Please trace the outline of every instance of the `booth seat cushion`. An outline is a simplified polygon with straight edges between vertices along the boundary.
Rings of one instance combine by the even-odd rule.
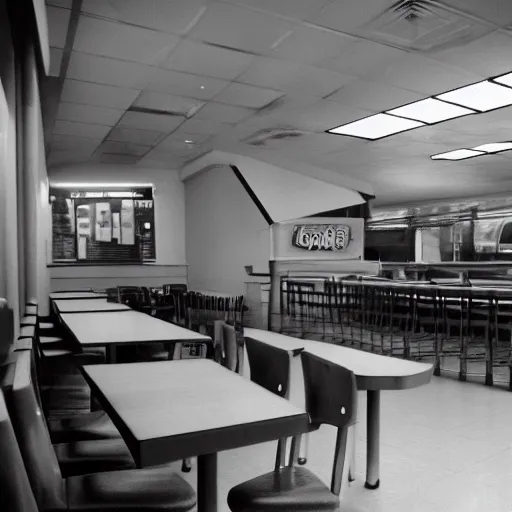
[[[152,512],[184,512],[192,509],[196,503],[196,495],[191,486],[168,466],[156,468],[118,471],[71,477],[66,480],[66,485],[68,508],[70,512],[133,512],[137,511]]]
[[[66,443],[75,441],[119,438],[120,434],[108,416],[104,411],[95,411],[67,417],[58,417],[49,419],[48,423],[51,439],[53,443]]]
[[[55,336],[40,336],[39,341],[42,348],[68,349],[70,349],[68,341],[61,337]]]
[[[135,468],[135,464],[131,455],[126,445],[122,439],[114,439],[81,441],[54,445],[54,447],[62,474],[64,477],[109,471]]]
[[[314,473],[303,467],[292,466],[283,468],[278,472],[271,472],[240,484],[230,490],[228,496],[228,504],[231,511],[236,512],[263,512],[267,511],[278,512],[300,511],[304,512],[337,511],[340,504],[339,499]]]

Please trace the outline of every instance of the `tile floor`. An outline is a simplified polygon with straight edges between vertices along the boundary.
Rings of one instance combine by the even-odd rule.
[[[463,512],[512,512],[512,394],[501,388],[488,388],[479,383],[461,383],[450,378],[433,378],[429,385],[417,389],[382,393],[381,404],[381,487],[374,491],[364,489],[365,455],[365,393],[360,392],[359,420],[356,432],[356,479],[343,493],[341,511],[352,512]],[[228,512],[225,498],[230,488],[240,482],[271,470],[275,454],[275,442],[219,453],[219,512]],[[324,426],[310,436],[308,467],[329,484],[336,429]],[[184,476],[195,486],[196,476],[194,463],[194,471]]]

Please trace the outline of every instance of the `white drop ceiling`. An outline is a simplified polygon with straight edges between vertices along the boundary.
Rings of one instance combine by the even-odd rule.
[[[90,161],[116,164],[178,168],[213,149],[251,157],[292,170],[297,161],[373,184],[378,204],[396,203],[512,191],[512,151],[463,161],[433,161],[430,155],[512,139],[512,107],[427,126],[372,142],[324,133],[328,129],[512,70],[512,2],[508,0],[430,0],[402,3],[398,12],[396,0],[83,0],[81,13],[71,13],[72,0],[47,0],[51,51],[51,77],[64,81],[49,147],[48,165],[59,166]],[[274,134],[278,130],[300,132],[298,137],[273,138],[255,147],[250,140],[261,140],[262,130]],[[71,18],[77,20],[75,38],[67,38]],[[67,55],[70,61],[64,76],[59,76]]]

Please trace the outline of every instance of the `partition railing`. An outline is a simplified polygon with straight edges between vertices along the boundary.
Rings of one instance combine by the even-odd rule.
[[[481,376],[487,385],[504,380],[512,391],[512,288],[479,288],[468,286],[442,286],[412,282],[378,281],[354,279],[333,280],[282,277],[280,284],[280,315],[272,322],[274,330],[294,336],[334,343],[389,356],[433,362],[435,375],[444,372],[457,372],[460,380],[465,380],[469,376]]]

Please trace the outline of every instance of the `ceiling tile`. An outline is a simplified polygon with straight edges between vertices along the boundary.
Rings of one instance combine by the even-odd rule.
[[[210,102],[205,105],[194,117],[194,119],[198,119],[210,121],[216,121],[218,122],[235,124],[250,116],[254,111],[249,109],[236,106],[222,104]]]
[[[82,14],[79,21],[73,48],[76,51],[146,64],[158,65],[167,59],[171,51],[179,43],[179,37],[121,23],[92,18],[87,15]]]
[[[129,108],[141,92],[137,90],[118,87],[75,80],[65,79],[63,89],[61,96],[61,101],[91,105],[95,105],[125,110]]]
[[[317,64],[326,60],[338,57],[343,50],[349,45],[354,43],[357,40],[353,37],[310,26],[300,26],[281,41],[269,54],[270,56],[289,60],[302,62],[308,64]]]
[[[51,147],[52,151],[79,151],[92,153],[99,145],[101,143],[101,139],[96,139],[57,134],[53,134],[51,141]]]
[[[252,55],[245,53],[217,47],[202,43],[187,40],[183,40],[178,46],[164,66],[169,69],[228,80],[232,80],[245,71],[251,63]]]
[[[46,0],[45,4],[69,9],[71,9],[73,0]]]
[[[274,90],[261,88],[238,83],[232,83],[227,87],[216,97],[215,102],[224,103],[251,108],[262,108],[283,95],[283,93]]]
[[[143,145],[151,146],[158,143],[165,135],[159,131],[139,129],[115,127],[110,133],[107,140],[114,141],[124,142]]]
[[[262,57],[257,57],[246,72],[239,77],[237,81],[248,84],[276,89],[286,92],[299,93],[321,97],[329,95],[354,79],[354,78],[331,71],[310,66]]]
[[[196,113],[205,103],[198,100],[172,95],[146,91],[143,91],[136,100],[133,106],[143,108],[160,111],[164,111],[179,116],[190,117]]]
[[[146,154],[151,148],[151,146],[146,146],[142,145],[123,142],[109,141],[105,141],[99,146],[98,151],[105,154],[117,154],[135,156],[142,156]]]
[[[164,1],[158,0],[84,0],[82,7],[82,11],[106,18],[122,21],[131,24],[154,29],[164,32],[183,34],[187,32],[204,10],[209,0]]]
[[[262,53],[270,50],[275,43],[294,27],[290,22],[271,15],[260,13],[236,6],[223,3],[213,3],[190,33],[193,38],[213,43],[231,48],[235,48],[255,53]]]
[[[137,89],[143,90],[151,80],[155,69],[145,65],[92,55],[72,51],[70,63],[67,73],[67,78],[121,87]]]
[[[372,73],[367,76],[369,78],[424,94],[429,95],[439,93],[473,83],[479,81],[481,77],[473,73],[464,71],[464,70],[446,65],[429,58],[416,54],[409,53],[396,60],[382,73]]]
[[[320,64],[320,67],[325,68],[356,77],[363,78],[370,74],[377,74],[383,71],[394,61],[406,55],[406,53],[402,50],[367,40],[359,40],[344,48],[338,57],[326,60]]]
[[[60,120],[56,120],[54,127],[54,134],[70,135],[74,136],[98,139],[103,139],[108,134],[112,127],[96,124],[92,124]]]
[[[48,31],[49,33],[49,43],[51,47],[59,48],[63,49],[65,45],[71,10],[51,6],[47,6]]]
[[[162,133],[169,133],[177,128],[185,119],[184,117],[171,115],[134,112],[128,111],[123,117],[117,126],[121,127],[150,130],[151,131],[158,131]]]
[[[347,2],[334,1],[329,3],[318,15],[312,16],[309,20],[316,24],[346,33],[353,34],[357,34],[359,28],[377,17],[394,4],[397,0],[366,0],[362,3],[357,1]]]
[[[97,106],[78,104],[75,103],[61,102],[58,109],[56,119],[60,120],[73,121],[85,123],[99,124],[109,126],[115,126],[124,113],[124,110],[110,108]]]
[[[108,154],[100,154],[99,161],[103,163],[116,164],[132,165],[136,163],[140,160],[139,156],[126,155]]]
[[[469,70],[477,73],[484,78],[506,73],[512,71],[512,63],[510,57],[512,50],[512,36],[496,31],[466,45],[449,48],[445,50],[431,53],[431,57],[446,64],[452,65],[456,67]]]
[[[59,77],[60,75],[61,61],[62,63],[63,50],[56,48],[50,47],[50,67],[49,76],[54,77]]]
[[[51,151],[48,157],[47,162],[47,167],[55,167],[70,164],[86,162],[91,158],[92,152],[86,151]]]
[[[208,141],[211,137],[211,135],[203,134],[196,134],[188,132],[182,128],[183,125],[167,137],[166,141],[170,141],[175,141],[181,144],[185,144],[185,141],[191,141],[192,144],[198,145],[203,144]],[[162,141],[163,144],[165,141]]]
[[[372,82],[363,80],[356,80],[344,86],[338,91],[331,95],[328,99],[344,105],[350,105],[363,108],[367,110],[376,112],[398,107],[425,98],[421,94],[376,82]]]
[[[286,117],[287,121],[297,128],[313,131],[323,132],[334,127],[368,116],[370,113],[366,110],[350,105],[342,105],[333,101],[323,100],[319,100],[313,105],[288,114]]]
[[[223,123],[213,120],[208,120],[188,119],[180,126],[179,130],[192,135],[215,135],[229,129],[231,125]]]
[[[276,14],[289,18],[299,20],[303,20],[320,11],[320,10],[332,0],[233,0],[231,2]]]
[[[461,11],[486,20],[501,26],[505,26],[512,22],[512,4],[507,0],[486,0],[484,3],[479,0],[445,0],[446,4]]]
[[[228,81],[169,70],[163,69],[158,69],[155,74],[150,84],[148,85],[147,90],[157,92],[206,100],[213,98],[230,83]]]

